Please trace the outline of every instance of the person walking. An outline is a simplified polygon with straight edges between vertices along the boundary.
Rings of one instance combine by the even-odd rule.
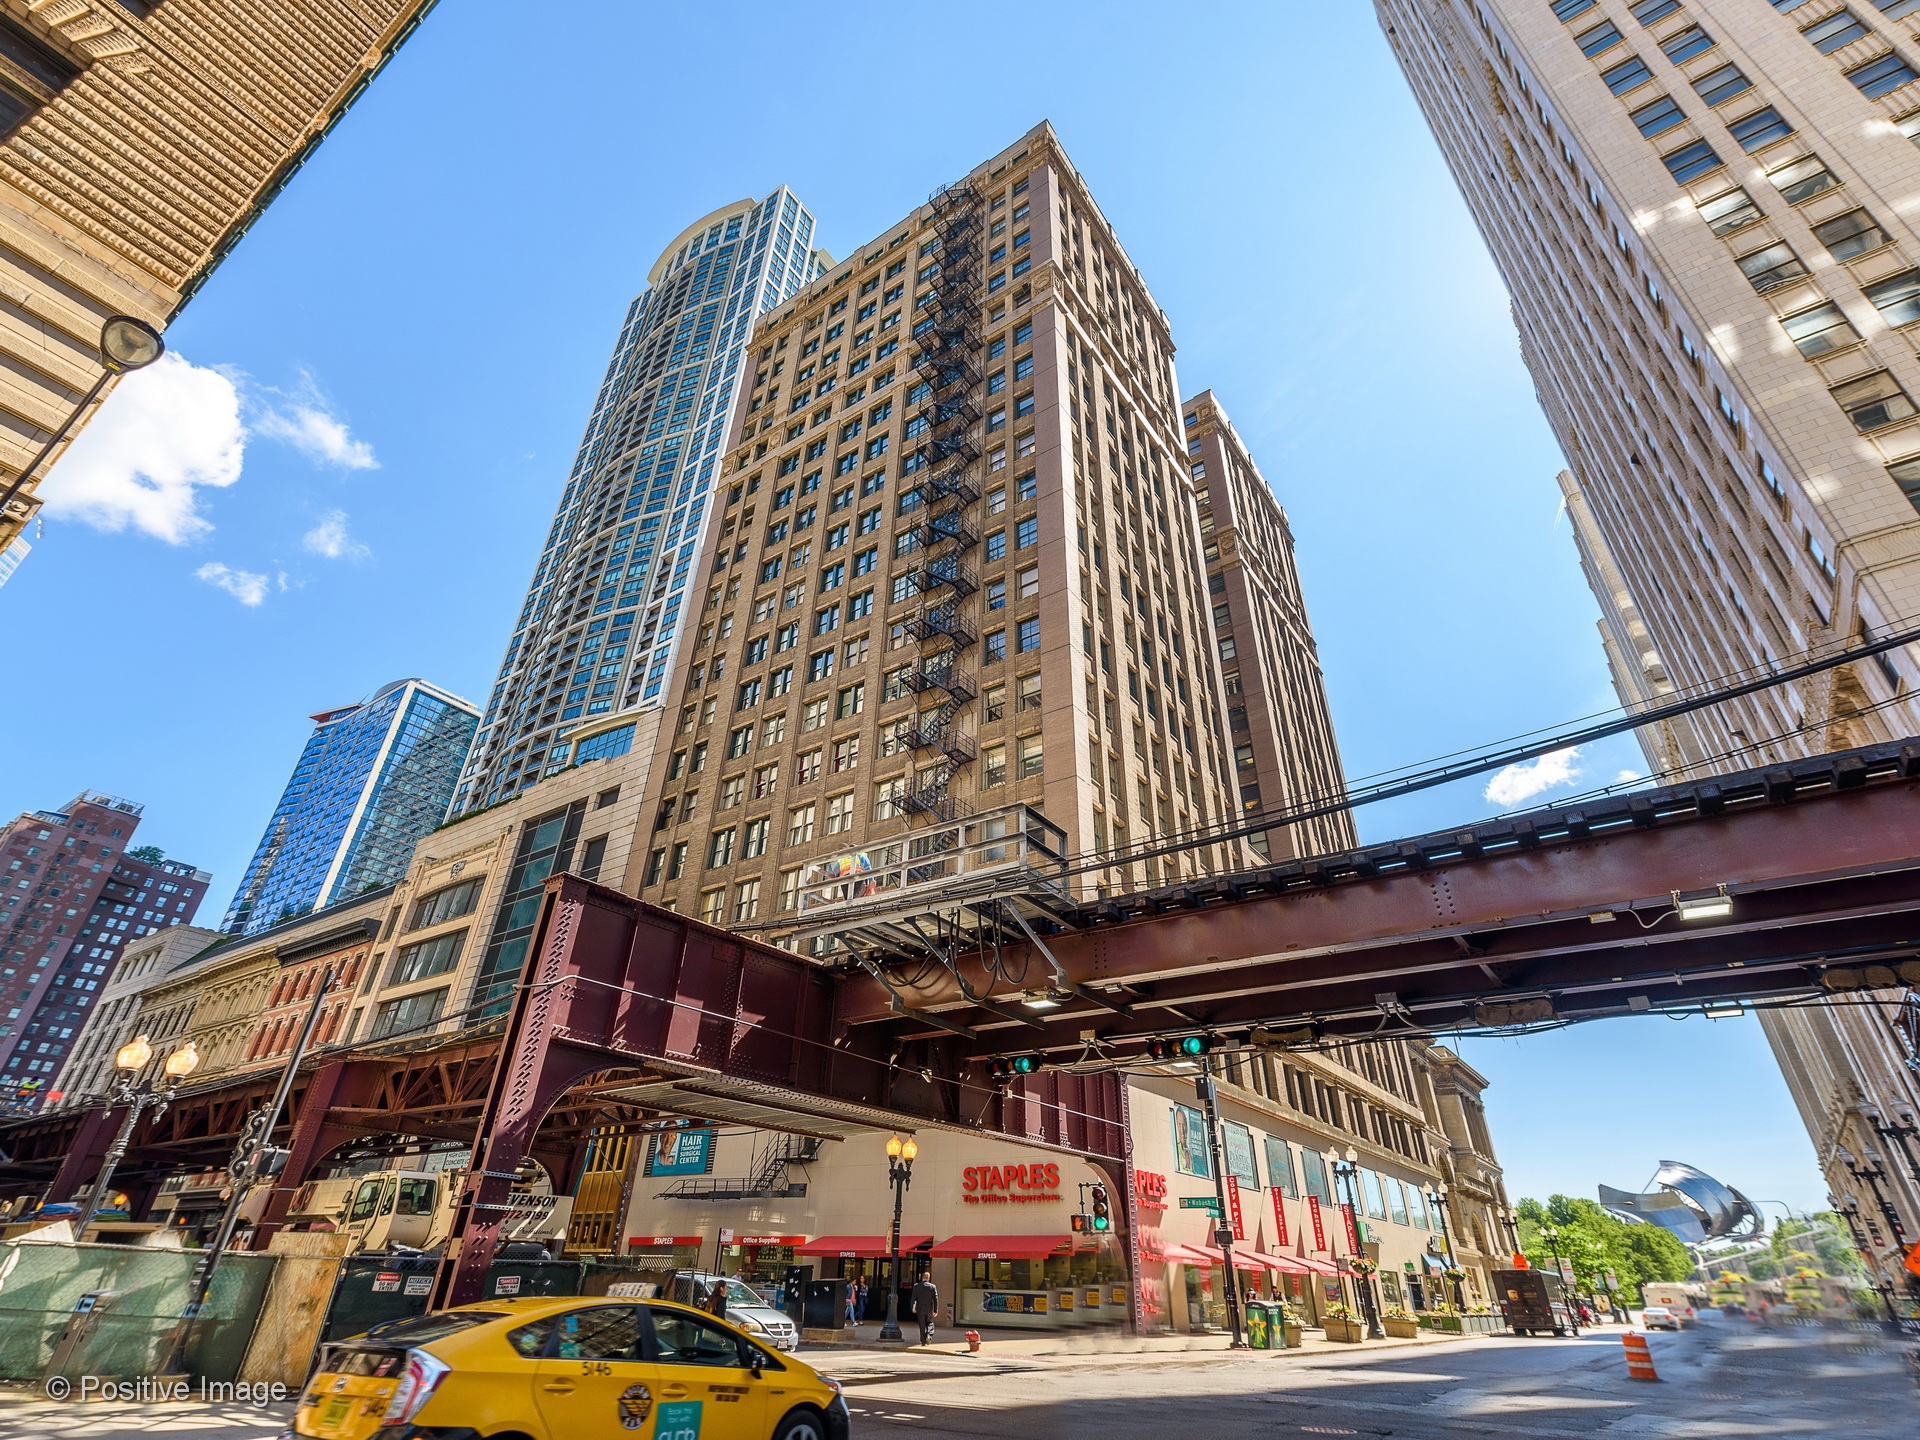
[[[914,1314],[919,1323],[921,1345],[931,1345],[940,1302],[939,1292],[928,1271],[921,1271],[912,1291],[912,1301]]]

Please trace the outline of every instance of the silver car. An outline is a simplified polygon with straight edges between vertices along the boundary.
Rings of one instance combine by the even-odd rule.
[[[681,1272],[674,1275],[670,1299],[707,1309],[714,1284],[723,1284],[725,1288],[725,1320],[750,1333],[765,1336],[767,1342],[780,1351],[790,1353],[798,1349],[799,1333],[791,1318],[742,1281],[705,1272]]]

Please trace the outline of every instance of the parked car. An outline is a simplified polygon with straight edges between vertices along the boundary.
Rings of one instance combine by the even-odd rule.
[[[327,1440],[512,1434],[534,1440],[580,1440],[630,1431],[713,1440],[849,1440],[850,1416],[837,1382],[718,1318],[664,1299],[551,1298],[490,1301],[391,1322],[357,1337],[324,1345],[283,1440]]]
[[[725,1319],[786,1353],[796,1351],[799,1341],[798,1329],[787,1314],[771,1305],[762,1295],[738,1279],[705,1272],[680,1271],[674,1275],[669,1299],[706,1310],[713,1285],[722,1283],[726,1289]]]
[[[1683,1318],[1673,1310],[1665,1306],[1649,1305],[1642,1310],[1642,1325],[1645,1330],[1663,1329],[1678,1332],[1683,1327]]]

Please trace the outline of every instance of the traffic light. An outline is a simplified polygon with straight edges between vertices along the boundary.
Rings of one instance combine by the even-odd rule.
[[[1086,1233],[1092,1226],[1092,1217],[1085,1214],[1075,1214],[1070,1217],[1070,1228],[1073,1233]]]
[[[1204,1055],[1213,1047],[1209,1037],[1197,1034],[1177,1037],[1155,1037],[1148,1040],[1147,1050],[1150,1059],[1157,1060],[1185,1059]]]
[[[990,1063],[990,1073],[994,1079],[1005,1080],[1035,1074],[1044,1066],[1044,1059],[1038,1054],[1020,1054],[1016,1055],[994,1057]]]
[[[1096,1185],[1091,1188],[1091,1229],[1096,1232],[1105,1232],[1111,1229],[1111,1216],[1107,1190],[1104,1186]]]

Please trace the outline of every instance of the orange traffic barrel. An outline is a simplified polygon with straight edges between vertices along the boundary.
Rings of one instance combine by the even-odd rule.
[[[1629,1378],[1636,1380],[1657,1381],[1659,1377],[1654,1367],[1647,1339],[1642,1333],[1630,1332],[1623,1335],[1623,1344],[1627,1361]]]

